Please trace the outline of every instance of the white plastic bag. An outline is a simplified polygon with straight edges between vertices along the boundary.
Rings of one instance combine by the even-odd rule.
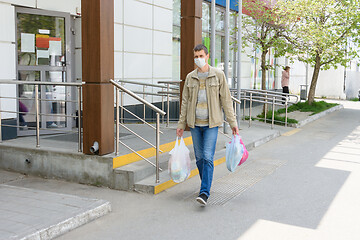
[[[240,139],[239,135],[232,135],[232,137],[231,142],[227,143],[226,144],[226,165],[229,171],[234,172],[237,166],[239,165],[240,161],[242,158],[244,151],[243,145],[240,143]]]
[[[174,182],[179,183],[184,181],[189,177],[190,173],[190,159],[189,150],[186,146],[182,136],[179,145],[178,143],[178,136],[176,139],[175,147],[168,153],[171,155],[168,164],[168,170],[171,177]]]

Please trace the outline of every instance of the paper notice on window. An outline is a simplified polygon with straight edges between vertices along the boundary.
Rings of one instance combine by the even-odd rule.
[[[21,52],[24,52],[35,53],[35,34],[21,33]]]
[[[60,56],[62,55],[62,51],[61,40],[59,41],[52,41],[50,37],[49,46],[49,54],[52,55]]]
[[[49,50],[37,50],[37,56],[38,60],[40,58],[49,58]]]

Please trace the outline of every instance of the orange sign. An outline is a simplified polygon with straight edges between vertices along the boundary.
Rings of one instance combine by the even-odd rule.
[[[49,48],[49,36],[47,35],[36,34],[36,47],[39,48]]]

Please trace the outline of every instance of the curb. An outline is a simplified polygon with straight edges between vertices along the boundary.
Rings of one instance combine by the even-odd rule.
[[[111,206],[109,202],[104,202],[103,204],[95,208],[79,214],[71,218],[65,220],[59,223],[40,230],[36,232],[21,239],[22,240],[48,239],[52,239],[59,236],[64,234],[74,229],[92,221],[105,215],[111,212]]]
[[[332,112],[336,111],[340,109],[342,109],[345,107],[342,105],[338,105],[329,109],[314,115],[310,116],[306,119],[296,124],[289,124],[290,127],[299,128],[303,126],[320,118]]]

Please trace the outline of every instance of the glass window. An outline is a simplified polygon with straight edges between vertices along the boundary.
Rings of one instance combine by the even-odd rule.
[[[221,35],[216,35],[215,40],[215,67],[220,68],[222,71],[224,68],[224,39],[225,41],[224,37],[220,36]]]
[[[204,2],[202,4],[202,31],[205,32],[209,32],[210,30],[210,8],[209,4],[208,4]]]
[[[65,62],[64,55],[65,57],[65,19],[62,17],[47,16],[23,13],[18,13],[17,16],[18,25],[17,23],[18,61],[19,65],[28,65],[32,66],[37,65],[47,65],[54,66],[58,62]]]
[[[29,130],[25,126],[30,128],[36,127],[35,108],[35,89],[34,85],[18,84],[19,100],[19,111],[22,112],[18,114],[19,124],[21,127],[18,131],[22,131]],[[18,79],[24,81],[40,81],[40,71],[18,71]],[[39,96],[40,91],[38,91]]]
[[[50,115],[44,116],[45,118],[47,128],[51,128],[66,127],[66,118],[62,115],[65,115],[66,111],[66,90],[67,90],[65,86],[50,85],[46,85],[45,87],[45,93],[44,91],[46,101],[43,102],[43,107],[45,111],[42,111]],[[47,71],[46,74],[46,82],[65,82],[65,72],[61,71]]]
[[[216,21],[215,25],[216,27],[216,31],[224,31],[225,14],[225,13],[218,8],[216,10],[216,14],[214,15],[216,15],[215,19]]]

